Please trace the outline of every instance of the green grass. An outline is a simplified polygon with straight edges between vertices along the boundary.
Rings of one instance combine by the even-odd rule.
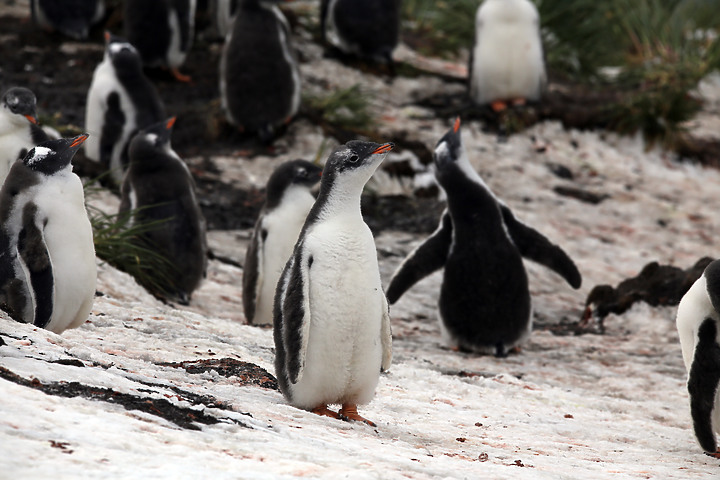
[[[374,118],[370,111],[368,94],[361,89],[360,85],[356,84],[346,89],[338,89],[325,96],[316,96],[306,95],[303,102],[309,110],[319,115],[322,120],[333,125],[350,130],[365,130],[371,126]]]

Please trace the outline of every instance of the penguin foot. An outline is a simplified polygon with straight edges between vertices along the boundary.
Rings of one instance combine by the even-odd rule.
[[[527,102],[528,101],[524,98],[516,98],[511,100],[511,102],[514,107],[518,107],[525,106]]]
[[[342,416],[336,412],[332,411],[333,410],[328,409],[326,404],[322,404],[312,409],[311,412],[321,416],[325,416],[337,419],[342,419]]]
[[[359,415],[357,411],[357,405],[353,404],[343,404],[339,412],[340,418],[349,421],[357,421],[362,422],[370,426],[374,427],[378,426],[375,423]]]
[[[190,83],[192,79],[191,78],[190,76],[183,74],[176,68],[172,68],[170,71],[173,76],[177,81],[185,83]]]
[[[495,100],[497,101],[493,101],[490,105],[491,109],[495,112],[498,113],[507,109],[508,107],[507,103],[505,101],[499,100]]]
[[[720,459],[720,448],[715,452],[714,453],[704,452],[709,456],[718,459]]]

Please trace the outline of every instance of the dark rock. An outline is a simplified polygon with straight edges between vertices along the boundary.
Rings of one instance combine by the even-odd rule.
[[[600,194],[588,191],[580,188],[567,186],[557,186],[553,188],[554,192],[560,195],[570,197],[583,202],[595,205],[600,203],[611,196],[604,194]]]
[[[275,377],[264,369],[254,364],[230,358],[222,358],[220,359],[207,359],[188,361],[177,363],[162,363],[159,365],[177,368],[181,368],[192,374],[198,374],[210,371],[215,371],[220,375],[226,377],[236,377],[237,381],[242,385],[255,385],[269,389],[278,390],[277,381]]]

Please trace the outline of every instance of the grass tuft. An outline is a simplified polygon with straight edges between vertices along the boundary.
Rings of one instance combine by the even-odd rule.
[[[350,130],[365,130],[372,125],[374,118],[369,109],[370,104],[368,94],[361,89],[360,85],[356,84],[346,89],[339,89],[326,96],[318,96],[308,95],[302,100],[308,109],[317,113],[323,121],[338,127]]]

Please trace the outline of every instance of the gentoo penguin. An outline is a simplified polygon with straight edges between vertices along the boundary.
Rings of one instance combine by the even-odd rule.
[[[91,26],[99,22],[105,14],[105,7],[104,0],[31,0],[30,4],[33,21],[44,27],[56,30],[65,35],[78,40],[83,40],[87,38]]]
[[[345,53],[372,60],[386,62],[392,67],[393,63],[392,54],[399,41],[400,9],[400,0],[321,0],[321,34],[324,40],[334,47]]]
[[[247,249],[243,271],[243,301],[245,316],[250,324],[259,325],[271,325],[273,321],[273,303],[276,287],[281,273],[292,252],[308,213],[316,200],[310,189],[320,181],[322,168],[304,160],[294,160],[280,165],[269,178],[266,188],[266,200],[255,226],[251,241]]]
[[[279,0],[241,0],[230,35],[226,39],[222,54],[220,68],[220,88],[222,105],[229,122],[244,131],[257,132],[263,141],[271,139],[277,126],[289,122],[298,110],[300,101],[300,81],[299,68],[291,46],[289,25],[277,5]]]
[[[189,82],[191,78],[179,72],[178,68],[184,63],[193,41],[196,4],[196,0],[125,0],[124,19],[125,36],[131,44],[135,46],[140,54],[144,64],[153,67],[168,67],[176,79],[183,82]]]
[[[135,48],[122,38],[106,33],[106,47],[103,61],[95,68],[86,103],[85,126],[86,130],[93,134],[85,144],[85,153],[88,158],[98,162],[110,170],[112,178],[116,184],[120,185],[128,163],[127,148],[132,136],[139,130],[163,120],[166,116],[164,107],[156,89],[144,74],[140,58]]]
[[[573,262],[562,249],[552,243],[540,233],[517,220],[509,208],[497,198],[471,166],[461,140],[459,117],[453,126],[439,141],[434,152],[436,178],[447,195],[447,208],[443,214],[438,229],[406,258],[394,274],[387,292],[389,303],[395,303],[405,291],[422,278],[444,266],[444,273],[439,300],[439,314],[444,339],[452,348],[504,356],[530,334],[532,323],[531,302],[527,277],[522,257],[531,259],[556,271],[575,289],[581,285],[581,276]]]
[[[720,260],[715,260],[707,266],[703,274],[693,285],[683,297],[678,307],[676,321],[684,363],[688,372],[687,386],[690,398],[690,408],[695,436],[702,449],[714,458],[720,458],[720,451],[715,433],[720,433],[720,339]]]
[[[133,212],[132,223],[144,223],[159,222],[158,227],[143,233],[143,239],[169,261],[173,268],[166,285],[161,286],[162,290],[153,294],[188,305],[192,293],[200,284],[205,275],[207,260],[207,246],[205,221],[195,194],[195,183],[187,166],[171,148],[170,137],[175,117],[151,126],[135,135],[129,147],[130,164],[121,189],[122,198],[119,213]]]
[[[276,349],[275,369],[280,389],[292,405],[322,415],[372,423],[357,414],[357,405],[367,403],[372,399],[381,371],[389,368],[391,361],[391,330],[388,306],[382,287],[373,237],[361,214],[360,197],[363,188],[393,145],[352,141],[332,152],[324,167],[318,198],[309,213],[293,252],[278,282],[274,306],[274,337]],[[342,404],[339,414],[328,409],[327,404]]]
[[[224,39],[230,32],[232,28],[232,22],[238,6],[238,0],[214,0],[212,3],[212,14],[213,20],[218,36]]]
[[[475,40],[470,59],[470,97],[477,105],[490,104],[494,110],[499,111],[507,107],[508,103],[523,105],[526,100],[539,101],[546,82],[546,77],[539,23],[539,16],[536,6],[529,0],[485,0],[477,10],[475,30]]]
[[[0,101],[0,185],[4,181],[13,163],[17,160],[23,158],[29,149],[48,139],[47,135],[38,125],[36,110],[36,97],[29,89],[21,87],[15,87],[7,90]]]
[[[92,228],[85,208],[83,187],[79,177],[72,172],[71,159],[88,136],[81,135],[74,138],[51,140],[31,149],[23,160],[14,164],[0,191],[0,307],[16,320],[30,323],[57,333],[84,324],[91,309],[95,292],[96,268]]]

